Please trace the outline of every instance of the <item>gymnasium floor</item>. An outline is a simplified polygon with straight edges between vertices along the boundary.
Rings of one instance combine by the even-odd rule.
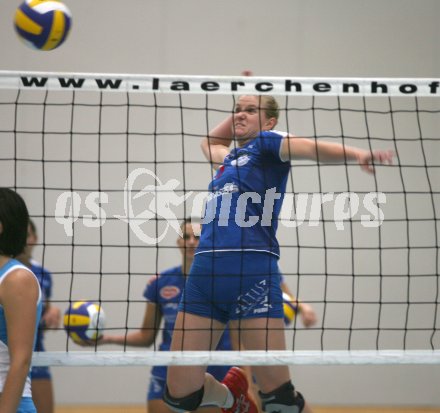
[[[314,413],[440,413],[440,408],[392,408],[386,407],[382,408],[378,407],[373,408],[365,407],[366,408],[358,407],[314,407]],[[145,413],[145,406],[126,406],[128,405],[120,406],[85,405],[83,406],[60,406],[55,408],[55,413]]]

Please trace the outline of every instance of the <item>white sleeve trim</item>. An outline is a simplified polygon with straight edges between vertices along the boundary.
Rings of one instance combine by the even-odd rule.
[[[278,152],[279,159],[283,162],[287,162],[291,160],[289,159],[283,159],[282,155],[281,154],[282,144],[285,138],[289,136],[289,133],[284,131],[272,130],[272,132],[276,133],[283,137],[283,138],[281,141],[279,149],[279,154]]]
[[[40,285],[38,280],[34,273],[27,267],[25,265],[17,264],[18,265],[14,265],[6,271],[0,279],[0,284],[6,277],[8,275],[14,271],[14,270],[21,269],[27,270],[30,274],[31,273],[35,280],[38,286],[39,290],[38,304],[41,301],[42,297],[42,293]]]

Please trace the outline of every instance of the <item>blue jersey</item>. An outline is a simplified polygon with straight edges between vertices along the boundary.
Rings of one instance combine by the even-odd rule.
[[[210,193],[206,206],[199,246],[196,255],[204,252],[237,251],[253,251],[266,252],[279,256],[279,246],[276,236],[279,215],[283,200],[290,167],[290,161],[281,161],[280,156],[281,143],[286,134],[281,132],[266,131],[260,133],[257,137],[243,146],[235,148],[225,157],[223,165],[219,168],[209,187]]]
[[[51,299],[52,293],[52,274],[46,269],[38,262],[32,259],[30,263],[31,265],[31,271],[34,273],[38,280],[42,291],[42,295],[43,301]]]
[[[0,394],[3,387],[6,376],[9,369],[9,362],[8,341],[7,326],[3,306],[0,305]],[[20,262],[14,259],[12,259],[0,268],[0,282],[10,273],[15,270],[21,268],[29,271],[31,270],[20,263]],[[41,298],[41,292],[40,290],[39,299],[37,305],[37,312],[35,334],[36,335],[37,328],[40,319],[42,303]],[[23,393],[23,397],[31,397],[30,382],[30,377],[28,377],[26,381]]]
[[[35,260],[31,260],[31,265],[30,270],[34,273],[38,280],[42,291],[43,312],[44,314],[44,303],[51,298],[52,292],[52,277],[51,273]],[[43,320],[40,324],[37,334],[37,339],[35,349],[37,351],[45,351],[44,347],[43,338],[43,333],[44,325]]]
[[[150,280],[144,291],[144,298],[158,306],[164,320],[164,325],[162,333],[162,340],[159,347],[159,351],[167,351],[170,349],[172,336],[175,322],[177,316],[179,304],[185,285],[185,276],[183,275],[181,266],[176,266],[165,271]],[[232,348],[228,329],[226,329],[218,345],[217,350],[231,350]],[[154,366],[151,373],[156,377],[166,378],[166,367],[160,366]]]

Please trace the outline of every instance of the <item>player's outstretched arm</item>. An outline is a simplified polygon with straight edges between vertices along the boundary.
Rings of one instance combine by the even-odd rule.
[[[140,347],[148,347],[154,343],[157,335],[161,320],[161,314],[155,303],[148,302],[146,308],[142,325],[138,330],[122,335],[112,335],[106,334],[99,338],[97,342],[95,340],[91,340],[88,342],[83,342],[78,344],[85,346],[90,346],[106,344],[113,344]]]
[[[314,160],[325,163],[333,163],[349,161],[354,161],[358,163],[365,172],[374,173],[374,163],[391,164],[394,156],[393,151],[387,150],[381,150],[371,151],[326,141],[321,141],[289,135],[283,140],[280,152],[282,160],[295,159],[307,159]]]

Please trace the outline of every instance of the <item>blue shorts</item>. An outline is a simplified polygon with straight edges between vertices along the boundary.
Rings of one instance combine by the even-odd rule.
[[[37,413],[35,406],[31,397],[22,397],[19,405],[17,411],[17,413]]]
[[[148,389],[147,396],[147,401],[153,400],[162,399],[165,389],[166,383],[166,379],[161,377],[159,377],[151,376],[150,384]]]
[[[230,320],[234,320],[250,318],[284,318],[282,301],[281,278],[278,267],[278,258],[274,255],[262,252],[217,252],[197,254],[194,259],[191,269],[179,306],[179,311],[182,311],[218,320],[225,324]]]
[[[30,374],[31,380],[35,380],[44,379],[51,380],[51,374],[48,366],[35,366],[31,368],[31,370]]]
[[[150,383],[147,395],[147,401],[153,400],[162,399],[165,390],[166,382],[166,376],[164,377],[160,376],[156,376],[152,374]],[[222,381],[226,374],[232,366],[209,366],[207,370],[210,374],[214,376],[218,381]]]

